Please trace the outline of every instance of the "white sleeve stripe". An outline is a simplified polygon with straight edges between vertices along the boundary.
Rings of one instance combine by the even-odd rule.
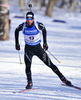
[[[45,28],[43,27],[41,30],[43,30]]]

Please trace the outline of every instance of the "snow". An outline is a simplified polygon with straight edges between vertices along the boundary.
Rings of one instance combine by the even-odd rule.
[[[21,93],[15,94],[13,94],[13,91],[17,91],[22,90],[24,89],[27,83],[26,80],[25,70],[24,57],[24,41],[22,32],[20,32],[19,36],[20,44],[21,48],[20,53],[22,64],[23,65],[20,65],[18,51],[15,50],[15,46],[14,33],[16,27],[26,19],[24,18],[14,18],[14,15],[22,15],[22,13],[19,6],[17,6],[17,10],[15,11],[14,7],[10,2],[10,17],[11,21],[10,40],[8,41],[0,41],[0,100],[81,100],[81,92],[80,90],[68,87],[65,87],[61,85],[62,83],[56,74],[52,72],[52,70],[45,65],[44,65],[42,61],[35,56],[33,57],[32,66],[33,87],[33,88],[37,88],[37,90]],[[62,13],[63,15],[57,11],[55,10],[52,17],[43,16],[45,15],[41,12],[41,13],[36,12],[36,8],[35,10],[35,19],[43,23],[44,23],[45,26],[47,30],[47,38],[49,47],[49,51],[59,60],[61,61],[61,64],[60,64],[47,52],[53,63],[58,66],[59,70],[63,73],[65,77],[69,80],[75,85],[81,87],[81,14],[79,13],[70,13],[66,12]],[[63,20],[67,22],[68,23],[61,23],[53,22],[54,19]]]

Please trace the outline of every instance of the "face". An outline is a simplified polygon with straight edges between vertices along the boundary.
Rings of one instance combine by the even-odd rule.
[[[30,25],[34,22],[33,21],[35,20],[30,17],[29,17],[27,18],[26,19],[26,20],[29,26]]]

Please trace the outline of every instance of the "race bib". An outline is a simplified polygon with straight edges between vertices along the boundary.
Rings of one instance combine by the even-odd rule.
[[[40,42],[41,42],[40,33],[36,35],[24,35],[25,43],[29,45],[35,45]]]

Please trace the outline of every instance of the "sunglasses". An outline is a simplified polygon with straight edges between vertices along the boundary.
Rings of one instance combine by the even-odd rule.
[[[33,20],[33,18],[27,18],[28,22],[30,20]]]

